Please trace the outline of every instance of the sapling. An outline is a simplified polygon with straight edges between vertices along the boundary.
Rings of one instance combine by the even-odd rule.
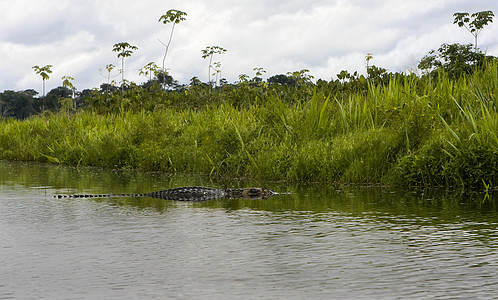
[[[130,44],[126,42],[120,42],[122,43],[118,43],[113,46],[113,52],[118,52],[118,58],[122,58],[122,66],[121,70],[122,76],[122,96],[124,93],[124,86],[125,82],[124,75],[124,61],[125,57],[129,57],[131,56],[133,52],[132,50],[136,50],[139,48]]]
[[[52,72],[51,68],[54,66],[50,65],[47,65],[43,67],[38,67],[40,66],[36,65],[32,67],[35,70],[36,74],[40,75],[42,78],[42,109],[44,112],[45,108],[45,81],[49,79],[51,77],[47,74],[53,73]]]
[[[463,12],[465,13],[456,13],[452,16],[454,16],[454,24],[456,24],[460,27],[464,27],[474,36],[475,40],[475,50],[477,53],[478,45],[478,36],[481,31],[483,27],[493,22],[494,13],[490,10],[484,11],[473,13],[469,18],[469,13]]]
[[[152,81],[152,75],[153,75],[157,74],[158,70],[158,66],[153,62],[150,62],[141,69],[140,70],[139,75],[149,76],[149,81]]]
[[[75,93],[76,89],[73,84],[74,78],[70,76],[63,76],[62,78],[63,82],[62,83],[63,87],[70,89],[72,92],[71,98],[67,98],[63,97],[59,99],[59,103],[61,104],[61,110],[66,112],[68,114],[70,110],[75,110],[76,108],[76,104],[74,100],[75,96]]]
[[[261,67],[256,67],[252,69],[254,70],[252,71],[256,71],[255,72],[256,77],[262,76],[264,72],[265,73],[267,72]]]
[[[50,77],[48,74],[52,73],[51,67],[52,69],[53,65],[47,65],[43,67],[38,67],[40,66],[36,65],[32,67],[34,69],[35,73],[41,76],[42,78],[43,87],[42,89],[43,93],[42,94],[44,99],[45,95],[45,81],[49,79]]]
[[[178,10],[172,9],[171,9],[166,12],[166,14],[162,15],[158,21],[159,22],[163,21],[163,24],[173,23],[169,39],[167,44],[165,44],[161,41],[159,40],[165,47],[165,53],[163,58],[162,67],[162,72],[166,74],[165,65],[165,61],[172,38],[174,30],[176,24],[178,24],[182,21],[186,20],[185,16],[187,15],[186,13]]]
[[[221,63],[219,62],[214,62],[213,65],[213,76],[215,76],[215,86],[218,82],[218,79],[221,78]]]
[[[368,70],[370,66],[369,65],[370,60],[374,59],[373,58],[373,54],[369,53],[367,53],[365,57],[366,69]]]
[[[75,94],[75,90],[76,90],[72,82],[74,81],[74,78],[70,76],[63,76],[62,78],[63,82],[62,83],[63,87],[69,88],[72,92],[72,98],[74,98]]]
[[[66,113],[68,116],[70,112],[76,110],[76,104],[74,100],[74,96],[76,88],[75,88],[73,84],[74,78],[70,76],[63,76],[62,79],[62,86],[71,90],[71,97],[60,97],[59,100],[60,107],[60,111]]]
[[[108,86],[115,83],[115,80],[111,81],[111,78],[114,78],[120,74],[117,74],[113,76],[111,76],[111,74],[112,70],[116,67],[112,64],[109,64],[105,66],[107,73],[107,75],[103,75],[102,73],[102,69],[99,69],[99,74],[100,72],[101,76],[107,79],[107,82],[106,82]],[[108,89],[108,87],[106,90],[107,93]]]
[[[212,84],[211,81],[211,70],[217,71],[212,62],[213,56],[215,54],[222,54],[226,52],[227,50],[221,47],[217,46],[209,46],[205,48],[207,49],[201,50],[201,51],[203,55],[202,56],[203,59],[210,58],[208,68],[208,81],[211,87]]]

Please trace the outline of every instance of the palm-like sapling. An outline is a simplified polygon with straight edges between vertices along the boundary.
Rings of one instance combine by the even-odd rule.
[[[484,11],[473,13],[469,18],[469,13],[456,13],[452,16],[454,16],[454,24],[456,24],[460,27],[464,27],[474,36],[475,40],[475,50],[477,53],[478,45],[478,36],[484,26],[488,25],[488,23],[492,23],[494,14],[491,10],[488,11]]]
[[[125,81],[124,76],[124,59],[131,56],[133,52],[132,50],[136,50],[139,48],[130,44],[126,42],[120,42],[122,43],[118,43],[113,46],[113,52],[118,52],[118,58],[122,58],[122,66],[121,70],[122,76],[122,96],[124,93],[124,85]]]
[[[173,9],[169,9],[165,14],[161,16],[158,22],[163,22],[163,24],[173,23],[169,39],[167,44],[165,44],[161,41],[159,40],[165,47],[165,53],[163,58],[162,67],[162,72],[166,74],[165,65],[165,61],[172,38],[174,30],[176,24],[178,24],[182,21],[186,20],[185,16],[187,15],[186,13],[178,10]]]

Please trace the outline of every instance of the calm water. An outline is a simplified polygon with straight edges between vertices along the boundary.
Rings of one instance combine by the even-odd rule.
[[[239,181],[224,182],[195,177],[169,177],[165,175],[69,168],[0,162],[0,299],[329,299],[378,299],[411,298],[486,299],[496,298],[498,287],[498,214],[496,195],[403,191],[378,188],[335,188],[322,185],[294,186],[278,183]],[[109,193],[146,192],[183,185],[201,185],[218,187],[267,186],[280,192],[291,191],[293,195],[280,195],[267,200],[219,200],[200,203],[176,202],[147,198],[85,199],[53,199],[53,193]]]

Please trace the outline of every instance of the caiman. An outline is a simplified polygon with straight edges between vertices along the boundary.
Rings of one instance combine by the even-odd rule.
[[[181,201],[204,201],[218,199],[266,199],[279,193],[265,187],[261,188],[249,188],[227,189],[220,189],[205,187],[193,187],[181,187],[148,193],[136,194],[85,194],[55,195],[54,198],[97,198],[120,197],[148,197],[168,200]]]

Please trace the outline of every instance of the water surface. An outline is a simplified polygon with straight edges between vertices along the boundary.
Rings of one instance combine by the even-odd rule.
[[[193,176],[174,177],[156,173],[125,172],[6,162],[0,162],[0,299],[278,299],[382,299],[405,298],[490,299],[495,297],[498,289],[498,217],[496,195],[490,194],[399,190],[384,188],[335,187],[324,185],[291,186],[284,183],[253,182],[245,180],[219,181]],[[55,193],[140,193],[186,185],[200,185],[218,187],[266,186],[281,192],[291,191],[292,195],[281,195],[265,200],[218,200],[199,203],[179,202],[147,198],[73,199],[53,199]]]

